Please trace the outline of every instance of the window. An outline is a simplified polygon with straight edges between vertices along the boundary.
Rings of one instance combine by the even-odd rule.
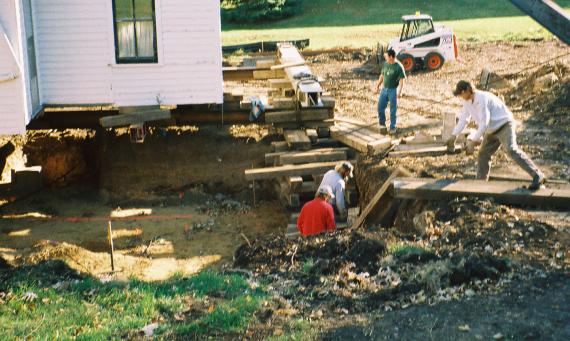
[[[421,43],[414,46],[415,48],[430,47],[436,47],[440,45],[441,38],[440,40],[439,36],[438,38],[432,39]]]
[[[435,32],[432,21],[430,20],[412,20],[404,23],[404,25],[401,36],[401,41],[412,39],[420,36]]]
[[[156,31],[155,8],[154,0],[113,0],[114,25],[115,41],[115,54],[117,63],[155,63],[158,61],[157,54]]]

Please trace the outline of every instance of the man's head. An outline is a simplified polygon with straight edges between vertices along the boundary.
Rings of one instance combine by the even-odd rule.
[[[388,49],[386,53],[386,60],[390,63],[394,63],[395,61],[396,54],[394,50],[392,49]]]
[[[344,179],[351,178],[353,177],[353,173],[354,167],[349,161],[344,161],[336,165],[335,169],[341,176]]]
[[[333,198],[334,198],[334,195],[332,189],[329,185],[324,185],[320,187],[319,187],[316,194],[316,197],[326,201],[328,201]]]
[[[475,88],[474,87],[470,82],[464,80],[460,80],[457,84],[453,92],[453,95],[458,97],[466,101],[472,99],[473,97]]]

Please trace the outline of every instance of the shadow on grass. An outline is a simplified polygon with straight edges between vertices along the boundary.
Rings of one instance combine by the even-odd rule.
[[[70,338],[99,339],[132,338],[141,334],[141,328],[157,322],[154,334],[160,338],[200,339],[208,335],[224,336],[237,334],[246,327],[252,315],[259,307],[264,293],[259,289],[252,289],[246,280],[238,275],[227,275],[209,271],[205,271],[190,277],[175,276],[167,281],[149,283],[136,280],[125,282],[104,282],[91,277],[84,277],[60,261],[46,261],[33,266],[11,268],[5,264],[0,267],[0,323],[3,327],[3,336],[8,339],[66,339]]]

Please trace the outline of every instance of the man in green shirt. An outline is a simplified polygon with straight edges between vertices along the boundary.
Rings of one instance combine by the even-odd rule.
[[[385,112],[388,102],[390,103],[390,134],[396,134],[396,126],[397,98],[401,97],[406,76],[404,69],[400,62],[396,60],[396,55],[394,50],[391,49],[387,51],[386,61],[383,66],[379,79],[376,86],[376,93],[380,93],[378,104],[378,113],[381,132],[385,134],[387,130]],[[381,92],[380,92],[380,87],[383,83],[384,85]]]

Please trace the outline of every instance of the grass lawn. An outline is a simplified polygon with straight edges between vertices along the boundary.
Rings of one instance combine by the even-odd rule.
[[[222,40],[224,45],[271,40],[302,39],[307,38],[311,40],[309,49],[321,49],[337,47],[372,47],[378,42],[386,43],[390,39],[398,36],[401,28],[401,15],[413,14],[418,10],[433,16],[435,22],[452,27],[461,41],[478,41],[519,40],[539,38],[551,38],[552,35],[506,0],[400,0],[396,1],[388,0],[306,0],[303,13],[293,18],[273,23],[250,25],[222,24]],[[568,11],[570,7],[570,0],[558,0],[557,3]]]
[[[176,277],[164,282],[149,283],[138,281],[101,283],[98,279],[77,276],[61,261],[51,261],[40,265],[4,271],[0,270],[0,321],[2,340],[28,339],[57,340],[77,339],[86,340],[99,340],[129,338],[137,336],[141,328],[155,322],[159,323],[153,334],[160,339],[187,338],[201,338],[200,335],[225,335],[241,331],[246,327],[253,314],[260,306],[265,296],[261,289],[253,289],[243,277],[235,275],[223,275],[215,272],[207,271],[188,278]]]

